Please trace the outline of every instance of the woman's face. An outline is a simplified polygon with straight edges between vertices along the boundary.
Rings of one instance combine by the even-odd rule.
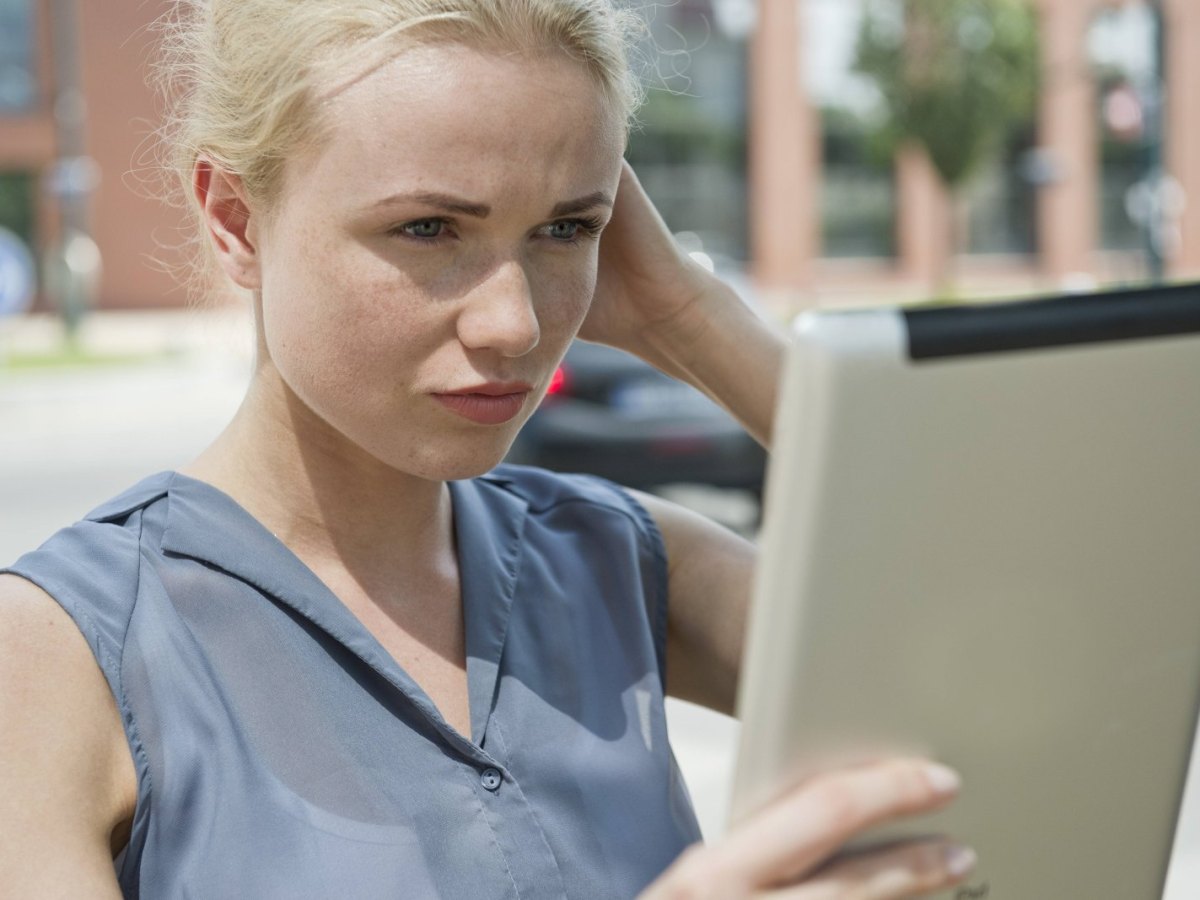
[[[261,373],[280,379],[300,405],[291,425],[327,446],[360,449],[386,465],[425,478],[440,480],[478,475],[500,461],[519,428],[538,405],[554,370],[587,312],[595,285],[599,232],[610,216],[624,147],[624,123],[582,66],[563,56],[498,55],[450,43],[414,47],[332,97],[322,110],[330,125],[321,147],[288,162],[284,191],[270,223],[258,236],[264,358]]]

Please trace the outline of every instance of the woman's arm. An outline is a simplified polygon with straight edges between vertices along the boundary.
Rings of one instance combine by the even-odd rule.
[[[655,496],[633,492],[655,520],[664,538],[668,563],[667,689],[670,695],[730,715],[734,715],[745,628],[756,551],[753,544],[696,513]]]
[[[634,353],[662,370],[701,389],[728,409],[764,447],[769,444],[786,343],[780,334],[761,319],[726,285],[682,253],[628,166],[624,167],[611,221],[602,238],[596,298],[580,336]],[[752,544],[697,515],[653,496],[638,495],[664,534],[669,564],[668,685],[671,695],[733,714],[755,552]]]
[[[43,591],[22,578],[0,574],[0,746],[0,821],[4,830],[0,846],[0,893],[10,897],[121,899],[114,871],[112,854],[124,844],[136,794],[136,775],[113,696],[82,635],[66,613]]]
[[[612,346],[635,354],[665,372],[698,388],[723,405],[760,443],[769,448],[778,389],[787,345],[782,335],[747,306],[732,289],[682,252],[628,165],[624,165],[611,222],[603,234],[596,297],[579,337]]]

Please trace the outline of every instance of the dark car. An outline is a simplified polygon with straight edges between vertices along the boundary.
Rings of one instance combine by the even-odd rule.
[[[766,454],[729,414],[701,392],[663,374],[637,358],[618,350],[577,341],[569,350],[542,405],[522,430],[507,460],[559,471],[593,473],[634,488],[648,489],[667,484],[692,483],[747,490],[761,498]]]

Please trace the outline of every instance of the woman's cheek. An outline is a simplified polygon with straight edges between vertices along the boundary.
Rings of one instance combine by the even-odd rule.
[[[296,284],[286,297],[264,298],[263,321],[267,349],[277,369],[296,393],[309,401],[316,401],[318,395],[354,384],[366,374],[362,369],[370,360],[378,358],[386,334],[397,332],[381,319],[381,309],[370,303],[371,291],[360,284],[358,291],[348,282],[337,288],[330,282],[316,283]]]
[[[569,330],[572,336],[582,323],[589,309],[594,295],[596,280],[596,267],[594,258],[589,266],[560,272],[544,293],[551,299],[541,320],[544,331],[548,325],[554,325]]]

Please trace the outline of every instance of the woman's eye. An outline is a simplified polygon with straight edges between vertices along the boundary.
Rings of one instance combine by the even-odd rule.
[[[549,236],[557,240],[569,241],[574,239],[578,236],[581,229],[581,223],[575,220],[564,220],[552,223],[548,227],[548,232]]]
[[[419,239],[433,239],[442,235],[444,228],[444,222],[439,219],[422,219],[402,225],[399,230],[402,234]]]
[[[580,242],[586,238],[598,238],[603,228],[604,223],[597,218],[589,217],[559,220],[544,226],[543,233],[558,242],[574,244]]]

